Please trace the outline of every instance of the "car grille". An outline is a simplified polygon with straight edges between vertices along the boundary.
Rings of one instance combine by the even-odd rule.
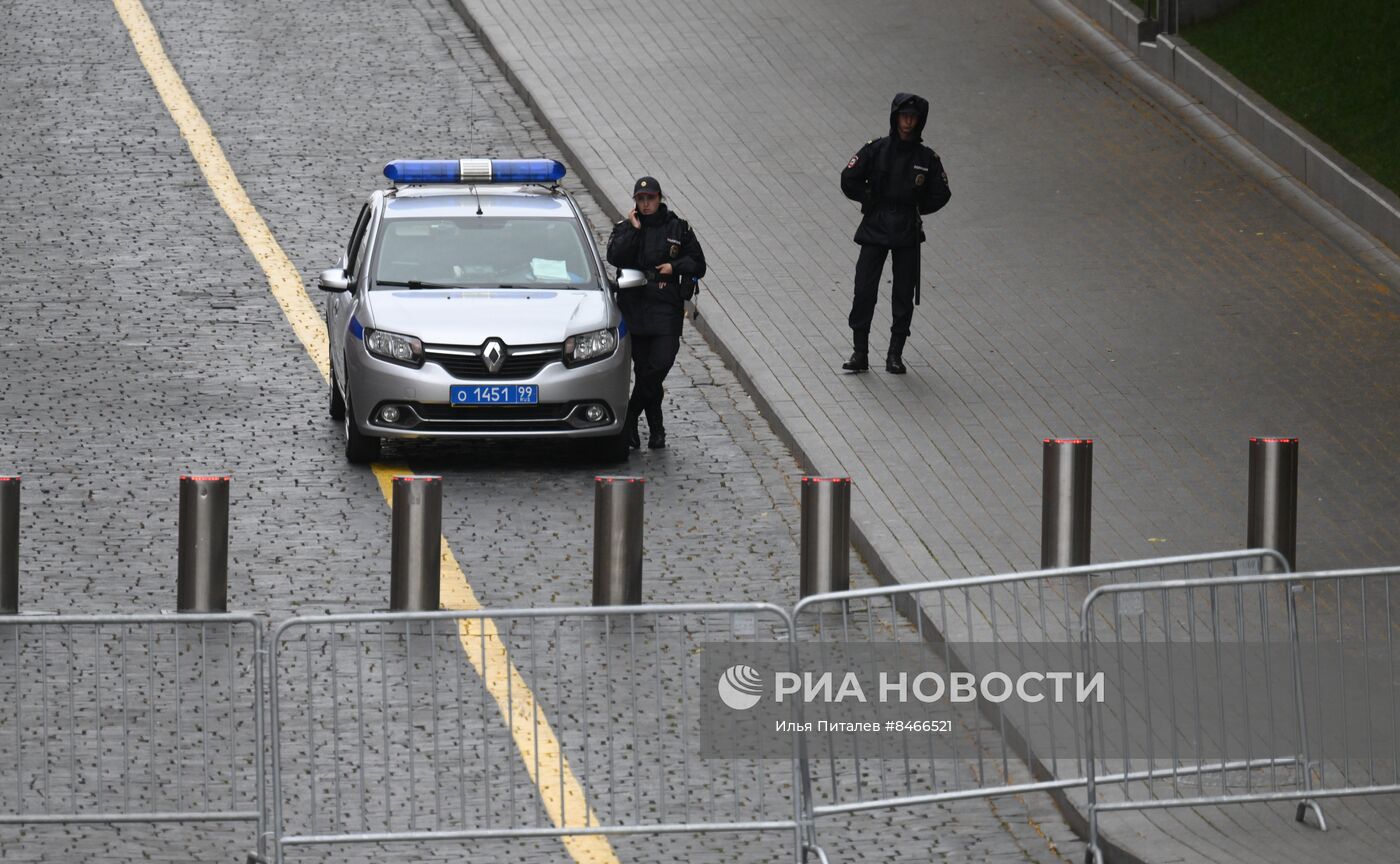
[[[577,402],[511,406],[493,405],[454,406],[442,404],[407,403],[407,407],[417,416],[417,422],[401,427],[428,434],[447,432],[530,432],[569,431],[579,427],[568,419],[576,407]]]
[[[424,404],[412,403],[411,408],[424,421],[456,421],[529,420],[538,421],[561,420],[568,416],[573,407],[573,403],[562,403],[512,406],[490,405],[478,405],[457,407],[443,404]]]
[[[500,370],[495,373],[489,372],[481,355],[471,356],[446,353],[430,349],[424,350],[424,361],[438,364],[454,377],[464,379],[516,380],[531,378],[547,365],[562,360],[562,349],[556,345],[547,349],[531,348],[507,349],[507,355]],[[542,353],[512,354],[512,350],[537,350]]]

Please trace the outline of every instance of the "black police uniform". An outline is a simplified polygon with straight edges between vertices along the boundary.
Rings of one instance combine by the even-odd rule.
[[[650,216],[637,213],[641,228],[634,228],[628,218],[616,223],[608,244],[607,259],[612,266],[645,271],[649,281],[644,288],[619,291],[618,302],[632,339],[631,345],[635,382],[628,408],[627,429],[633,447],[640,445],[635,431],[639,415],[646,413],[650,448],[666,446],[661,407],[664,379],[673,365],[678,351],[684,316],[684,302],[694,294],[694,282],[705,275],[706,267],[703,251],[691,227],[663,204]],[[653,177],[639,178],[633,192],[662,191]],[[655,270],[659,265],[670,262],[673,274],[664,277]]]
[[[855,274],[853,304],[849,319],[856,351],[843,368],[858,372],[868,368],[868,336],[878,295],[878,287],[887,254],[893,257],[892,325],[887,371],[903,373],[902,352],[918,297],[920,261],[919,245],[924,239],[921,215],[935,212],[947,204],[951,195],[940,158],[920,140],[927,118],[930,103],[918,96],[900,92],[893,100],[890,115],[890,135],[867,143],[848,163],[840,178],[843,195],[861,204],[862,220],[853,239],[861,246]],[[900,141],[896,116],[912,110],[919,118],[909,141]]]

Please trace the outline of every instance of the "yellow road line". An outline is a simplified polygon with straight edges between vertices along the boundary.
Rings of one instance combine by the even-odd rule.
[[[459,622],[459,638],[467,657],[507,719],[518,749],[556,827],[594,827],[600,824],[566,758],[561,764],[561,746],[549,722],[517,667],[512,663],[493,619],[474,619]],[[480,610],[480,603],[444,538],[441,547],[441,598],[445,608],[459,610]],[[594,835],[561,837],[576,862],[617,862],[607,838]],[[397,475],[413,473],[405,467],[375,464],[373,469],[384,495],[392,501],[392,478]]]
[[[112,0],[126,28],[141,60],[219,203],[266,274],[270,289],[296,334],[325,378],[329,373],[326,333],[323,320],[304,291],[300,274],[284,252],[242,187],[221,147],[164,51],[158,34],[139,0]]]
[[[325,381],[329,378],[327,340],[323,320],[305,291],[300,276],[247,195],[212,132],[163,49],[160,38],[140,0],[112,0],[140,58],[213,193],[265,273],[270,290]],[[483,619],[460,622],[459,638],[468,659],[498,705],[550,819],[557,828],[597,827],[597,820],[551,726],[506,649],[494,620]],[[441,592],[446,608],[475,611],[482,607],[445,539],[441,538]],[[561,840],[572,858],[580,864],[617,864],[618,859],[608,839],[600,835],[562,836]],[[413,473],[406,468],[377,464],[372,467],[385,498],[392,503],[391,480],[397,474]]]

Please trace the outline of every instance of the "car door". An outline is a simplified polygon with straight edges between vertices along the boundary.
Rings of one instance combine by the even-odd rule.
[[[326,319],[331,363],[338,381],[345,382],[344,358],[345,341],[348,335],[349,321],[356,307],[356,297],[362,289],[360,273],[363,269],[364,251],[367,244],[372,213],[372,201],[362,206],[341,263],[350,281],[351,291],[332,293],[329,297]]]

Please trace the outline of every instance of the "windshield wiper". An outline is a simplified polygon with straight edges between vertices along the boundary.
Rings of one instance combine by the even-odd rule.
[[[406,281],[376,280],[376,286],[403,287],[411,290],[426,289],[453,290],[462,290],[471,287],[466,285],[428,282],[413,280]]]

